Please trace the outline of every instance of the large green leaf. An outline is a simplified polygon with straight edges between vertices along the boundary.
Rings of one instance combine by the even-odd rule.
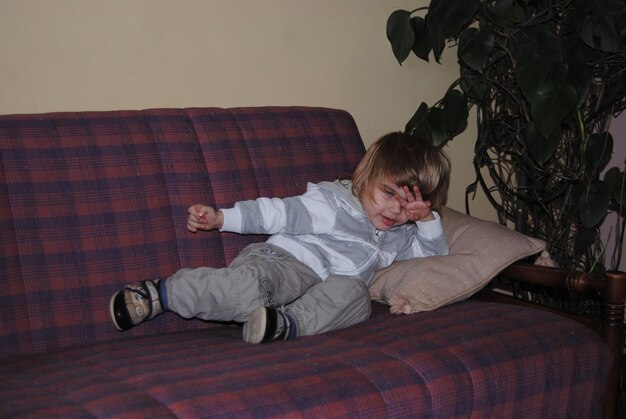
[[[481,3],[481,0],[431,0],[426,18],[432,43],[433,53],[437,62],[439,62],[445,43],[445,38],[459,33],[462,29],[470,24]]]
[[[589,190],[582,194],[578,202],[577,207],[580,218],[584,226],[588,229],[590,229],[599,224],[605,217],[609,207],[610,193],[608,185],[605,182],[599,181],[594,183],[590,186]]]
[[[410,12],[405,10],[395,10],[389,17],[387,21],[386,30],[387,38],[391,44],[393,53],[400,65],[402,64],[409,55],[413,46],[415,35],[411,26],[411,19]]]
[[[607,52],[617,53],[618,52],[624,52],[625,46],[623,40],[623,33],[620,33],[623,29],[626,19],[626,5],[623,0],[576,0],[575,12],[577,24],[581,29],[580,35],[582,40],[591,47]]]
[[[491,9],[496,16],[501,19],[513,23],[520,23],[524,21],[526,16],[525,12],[523,7],[518,5],[514,0],[500,0],[495,3]]]
[[[461,34],[457,51],[459,59],[472,69],[482,73],[487,63],[492,52],[495,38],[492,29],[488,26],[484,26],[479,29],[473,28],[467,28]]]
[[[442,101],[443,107],[445,114],[445,122],[449,136],[455,136],[464,131],[468,124],[468,118],[469,116],[467,99],[461,91],[454,89],[449,91],[448,91]]]
[[[417,110],[405,127],[405,132],[412,135],[419,135],[419,137],[436,147],[442,147],[450,138],[448,131],[446,118],[448,117],[443,109],[434,107],[429,108],[427,104],[422,102]]]
[[[414,114],[407,123],[405,127],[405,133],[413,135],[417,130],[425,121],[428,114],[429,109],[428,105],[424,102],[422,102]],[[425,139],[431,142],[433,137],[427,132],[428,136],[429,137]]]
[[[612,196],[615,201],[619,207],[623,209],[626,208],[626,173],[620,171],[618,167],[613,167],[607,171],[604,176],[604,181],[608,186]]]
[[[478,73],[466,67],[462,66],[460,68],[461,76],[459,86],[468,99],[477,103],[481,103],[486,92],[489,86],[480,78]]]
[[[463,28],[470,24],[472,19],[480,6],[481,0],[431,0],[428,9],[427,20],[429,27],[446,36],[458,34]]]
[[[562,120],[574,110],[577,102],[577,93],[575,88],[568,84],[557,84],[551,81],[546,81],[540,85],[535,91],[534,95],[530,98],[531,114],[537,129],[544,137],[550,137],[554,130],[558,127]]]
[[[412,48],[413,53],[420,58],[426,61],[429,61],[429,54],[432,49],[432,45],[430,39],[427,26],[425,20],[421,17],[413,17],[411,20],[411,25],[415,35],[415,39]]]
[[[552,67],[552,63],[540,58],[539,54],[535,54],[537,55],[523,60],[518,60],[517,64],[515,67],[515,80],[517,84],[526,97],[528,99],[533,96],[537,86],[544,82]]]
[[[534,122],[531,121],[524,130],[524,139],[528,150],[533,159],[540,165],[544,164],[553,156],[558,144],[560,135],[560,130],[555,130],[553,134],[547,138],[542,135],[537,129]]]
[[[444,110],[436,107],[431,107],[427,117],[427,127],[423,127],[431,132],[431,144],[435,147],[442,147],[450,139],[446,118],[446,114]]]
[[[531,98],[537,90],[545,81],[556,63],[562,61],[562,55],[558,38],[553,34],[546,30],[541,30],[534,32],[528,32],[519,36],[524,38],[517,43],[514,50],[515,64],[515,80],[527,99]]]
[[[589,136],[585,145],[585,160],[590,169],[590,173],[599,173],[606,166],[610,159],[613,151],[613,138],[609,132],[603,133],[595,133]]]

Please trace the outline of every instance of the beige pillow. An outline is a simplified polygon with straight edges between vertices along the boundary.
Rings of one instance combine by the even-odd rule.
[[[445,256],[435,256],[396,262],[389,267],[377,272],[369,288],[372,299],[390,305],[390,311],[395,314],[407,314],[431,310],[465,299],[481,289],[498,273],[513,262],[540,252],[546,247],[544,242],[524,235],[497,223],[478,219],[444,207],[441,212],[442,222],[449,241],[449,254]]]

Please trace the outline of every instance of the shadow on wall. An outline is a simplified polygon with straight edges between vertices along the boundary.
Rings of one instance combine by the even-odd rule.
[[[609,131],[613,137],[614,142],[613,154],[607,167],[619,167],[623,170],[626,170],[626,111],[612,120]],[[606,218],[601,227],[601,232],[603,243],[607,244],[606,248],[607,252],[605,259],[605,263],[608,268],[613,266],[613,260],[616,260],[618,255],[613,255],[612,252],[615,247],[616,232],[619,232],[619,218],[616,214],[611,212]],[[621,262],[618,269],[626,272],[626,254],[622,248]]]

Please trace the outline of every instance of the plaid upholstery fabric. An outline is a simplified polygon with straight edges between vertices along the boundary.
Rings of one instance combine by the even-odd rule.
[[[109,320],[108,303],[110,296],[127,282],[168,276],[182,267],[225,266],[246,244],[262,238],[215,233],[191,235],[186,229],[186,208],[195,203],[206,203],[220,207],[229,206],[238,200],[262,196],[286,196],[304,193],[307,181],[332,180],[350,170],[363,154],[363,145],[352,117],[344,111],[316,108],[272,107],[227,109],[160,109],[137,111],[0,116],[0,334],[0,356],[15,353],[36,353],[59,347],[120,338]],[[202,323],[159,319],[126,333],[136,335],[201,327]]]
[[[602,394],[610,357],[608,350],[591,331],[570,321],[540,311],[474,301],[466,301],[434,311],[405,316],[393,316],[384,308],[371,320],[351,328],[321,335],[265,345],[251,345],[241,342],[241,328],[231,327],[131,338],[13,360],[0,365],[0,416],[105,417],[248,417],[391,417],[588,418],[600,416]]]
[[[215,233],[191,234],[186,230],[186,210],[191,203],[211,203],[218,207],[258,196],[285,196],[303,193],[307,181],[329,180],[350,171],[365,151],[353,120],[345,111],[318,108],[270,107],[226,109],[212,108],[0,116],[0,417],[458,417],[597,417],[610,360],[609,352],[599,338],[583,327],[539,311],[468,301],[434,311],[410,316],[390,316],[386,307],[375,304],[375,316],[369,321],[345,330],[268,345],[251,345],[241,342],[241,327],[183,320],[168,313],[126,333],[117,333],[109,320],[109,297],[129,281],[168,276],[181,267],[226,266],[247,243],[264,238]]]

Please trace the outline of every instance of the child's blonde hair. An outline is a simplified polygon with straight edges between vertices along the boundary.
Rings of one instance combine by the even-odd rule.
[[[361,199],[364,193],[373,199],[374,188],[382,186],[384,181],[394,182],[398,186],[408,185],[411,192],[413,184],[418,186],[424,200],[430,201],[433,209],[438,211],[446,203],[450,174],[450,161],[443,151],[432,146],[415,136],[398,132],[384,135],[370,147],[352,175],[353,193]]]

